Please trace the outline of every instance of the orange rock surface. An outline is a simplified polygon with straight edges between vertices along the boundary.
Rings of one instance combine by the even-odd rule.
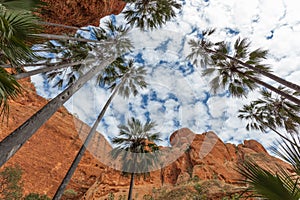
[[[45,21],[53,23],[61,24],[78,27],[81,27],[89,25],[99,26],[99,20],[103,17],[112,14],[119,14],[123,10],[125,6],[125,2],[121,0],[41,0],[48,4],[42,8],[41,12],[41,16]],[[45,29],[52,33],[61,33],[62,29],[65,33],[67,31],[63,28],[55,27],[51,26],[50,29]]]
[[[153,193],[153,188],[159,188],[163,187],[172,188],[177,187],[196,177],[203,181],[208,180],[216,180],[220,186],[218,189],[210,189],[209,191],[213,197],[212,199],[219,199],[216,193],[221,191],[220,187],[225,184],[230,185],[235,189],[242,187],[240,182],[243,178],[237,171],[237,166],[245,159],[252,159],[262,166],[272,169],[276,169],[276,165],[282,166],[292,172],[292,167],[280,160],[269,155],[262,145],[256,141],[252,140],[245,140],[244,143],[237,146],[233,144],[225,144],[214,132],[208,132],[201,134],[196,134],[187,128],[183,128],[173,133],[170,138],[171,147],[162,148],[162,151],[171,150],[172,153],[167,156],[175,156],[175,161],[161,168],[161,169],[150,173],[150,177],[145,179],[141,178],[136,181],[133,193],[139,195],[138,199],[142,199],[143,195]],[[119,195],[126,195],[129,184],[129,178],[125,179],[116,171],[111,171],[103,173],[85,195],[85,199],[103,199],[107,198],[110,191]]]
[[[25,194],[32,192],[46,194],[50,196],[54,195],[56,190],[74,158],[82,143],[78,135],[79,128],[75,126],[83,125],[81,132],[87,133],[89,127],[78,120],[69,113],[65,108],[61,108],[53,117],[37,131],[34,135],[2,168],[12,165],[19,165],[23,170],[23,178]],[[1,140],[47,103],[47,100],[37,95],[34,86],[27,80],[21,82],[25,92],[17,101],[12,101],[10,105],[10,113],[8,123],[1,124],[0,139]],[[89,153],[86,153],[70,185],[74,190],[78,191],[79,195],[83,194],[95,181],[105,167]],[[94,137],[100,137],[99,134]]]

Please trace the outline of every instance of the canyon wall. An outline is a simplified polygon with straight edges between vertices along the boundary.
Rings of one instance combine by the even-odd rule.
[[[41,18],[47,22],[55,23],[60,24],[71,26],[79,27],[83,27],[89,25],[99,26],[99,20],[103,17],[112,14],[118,15],[124,8],[126,4],[121,0],[63,0],[65,1],[57,0],[43,0],[46,4],[46,6],[43,6],[41,10]],[[50,33],[55,33],[60,34],[66,32],[66,29],[58,27],[49,26],[45,30]]]

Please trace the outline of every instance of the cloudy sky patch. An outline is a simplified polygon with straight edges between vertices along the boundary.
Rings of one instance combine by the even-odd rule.
[[[144,121],[152,120],[157,122],[157,130],[166,138],[178,128],[187,127],[197,133],[213,130],[225,142],[239,143],[246,139],[256,139],[267,147],[278,137],[273,133],[265,134],[254,131],[249,132],[245,130],[245,123],[237,118],[237,111],[242,108],[242,105],[258,97],[257,92],[249,93],[248,99],[237,99],[228,97],[225,92],[215,95],[211,94],[208,85],[210,78],[201,76],[201,68],[192,66],[186,59],[189,52],[188,40],[193,38],[198,37],[201,31],[207,28],[217,28],[216,34],[212,37],[213,41],[225,41],[232,42],[239,37],[247,37],[252,43],[252,49],[260,48],[269,49],[270,53],[267,62],[272,68],[275,74],[299,84],[300,66],[299,60],[300,52],[300,25],[299,2],[291,0],[255,0],[251,1],[243,0],[210,1],[192,0],[181,1],[184,5],[176,18],[158,30],[142,32],[135,28],[130,33],[130,37],[135,47],[134,51],[126,55],[135,59],[138,65],[142,65],[149,71],[146,79],[149,85],[147,89],[140,91],[140,95],[127,99],[117,96],[107,112],[98,129],[103,134],[111,137],[118,134],[117,124],[123,123],[130,117],[136,117]],[[65,105],[71,113],[75,113],[91,126],[109,96],[109,91],[95,86],[95,82],[91,80]],[[34,76],[32,80],[36,86],[39,94],[47,98],[52,97],[59,91],[46,85],[42,76]],[[105,17],[101,22],[113,17],[117,24],[124,24],[123,15]],[[273,82],[264,78],[269,84]]]

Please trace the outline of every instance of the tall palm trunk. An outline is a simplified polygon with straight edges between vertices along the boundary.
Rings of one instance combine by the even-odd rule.
[[[39,34],[32,34],[32,36],[37,37],[39,37],[52,40],[67,40],[83,42],[89,42],[97,44],[110,44],[111,42],[98,41],[96,40],[81,38],[73,37],[61,35],[49,34],[45,34],[41,33]]]
[[[161,185],[162,187],[164,184],[164,172],[165,168],[161,165],[160,173]]]
[[[73,26],[72,26],[61,24],[54,23],[42,21],[38,21],[37,23],[41,25],[51,26],[64,28],[69,29],[77,30],[86,31],[90,31],[89,29],[81,28]]]
[[[245,67],[261,74],[279,83],[296,91],[300,92],[300,86],[298,85],[281,78],[273,74],[262,69],[258,68],[246,63],[231,56],[229,56],[225,54],[206,48],[204,48],[207,52],[219,55],[227,58]]]
[[[110,64],[115,60],[116,56],[115,55],[102,62],[97,66],[93,68],[71,85],[65,90],[49,102],[42,108],[15,130],[3,140],[0,143],[0,167],[19,150],[26,141],[46,122],[71,96],[77,91],[89,80],[96,74],[102,70],[105,67]]]
[[[61,62],[57,62],[49,63],[43,62],[45,63],[26,63],[19,66],[26,67],[38,67],[47,65],[48,66],[54,66]],[[16,67],[11,64],[4,64],[6,65],[1,65],[2,68],[13,68]],[[43,52],[52,50],[50,49],[42,49],[37,51],[43,51]],[[65,59],[67,60],[63,60],[66,61],[70,61],[70,59]],[[35,49],[34,52],[36,52]]]
[[[77,154],[75,158],[66,175],[60,185],[53,198],[53,200],[59,200],[63,194],[64,191],[67,185],[71,179],[79,163],[85,152],[88,145],[96,132],[96,130],[106,111],[108,107],[112,101],[115,95],[116,95],[121,84],[119,84],[118,87],[116,87],[111,95],[102,109],[95,122],[92,128],[88,134],[87,137],[84,142]]]
[[[87,59],[83,61],[78,61],[76,62],[63,64],[49,67],[45,67],[38,69],[22,73],[13,75],[13,77],[17,80],[25,78],[42,73],[48,72],[50,71],[64,68],[81,64],[86,64],[86,63],[95,61],[94,57],[93,59]]]
[[[134,173],[131,173],[131,177],[129,190],[128,195],[128,200],[132,200],[132,192],[134,184]]]
[[[295,103],[300,106],[300,101],[297,97],[296,99],[295,97],[288,94],[276,88],[269,84],[262,81],[244,73],[237,70],[236,71],[241,74],[242,74],[246,77],[258,84],[260,84],[260,85],[265,87],[278,94]]]

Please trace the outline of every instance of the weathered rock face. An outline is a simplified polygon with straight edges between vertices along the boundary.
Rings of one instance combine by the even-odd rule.
[[[140,199],[145,194],[153,194],[153,188],[158,188],[166,186],[170,188],[180,185],[196,177],[200,180],[216,180],[221,185],[227,184],[239,186],[240,182],[243,178],[236,170],[239,163],[246,159],[251,158],[260,165],[272,169],[276,169],[276,164],[292,171],[291,167],[282,161],[269,155],[262,145],[253,140],[246,141],[242,144],[236,146],[232,144],[225,144],[219,139],[215,133],[211,132],[200,134],[196,134],[185,127],[173,133],[170,138],[172,146],[173,155],[178,157],[175,161],[159,170],[151,172],[150,178],[145,180],[141,179],[136,182],[134,193],[140,195]],[[92,187],[86,192],[85,199],[105,199],[110,192],[117,193],[119,196],[124,194],[129,185],[129,178],[125,179],[116,172],[111,171],[108,173],[102,174]],[[217,199],[218,195],[210,194]],[[178,156],[177,152],[181,152],[181,156]],[[164,151],[169,148],[163,148],[162,151]]]
[[[121,0],[63,0],[65,1],[57,0],[42,0],[48,4],[44,8],[43,6],[41,13],[42,13],[42,17],[45,21],[55,23],[67,25],[72,26],[81,27],[91,25],[99,26],[99,20],[103,17],[112,14],[118,14],[124,9],[125,3]],[[49,28],[51,29],[45,29],[52,33],[61,33],[62,28],[54,27]]]
[[[32,192],[53,196],[55,192],[73,160],[82,143],[78,136],[79,129],[84,138],[90,128],[86,125],[74,117],[62,107],[53,117],[37,131],[34,135],[0,170],[7,166],[18,165],[23,169],[24,194]],[[47,100],[37,95],[34,87],[27,79],[21,82],[24,89],[24,94],[18,100],[10,102],[10,112],[8,124],[1,124],[0,131],[0,140],[1,140],[47,103]],[[78,196],[82,195],[96,180],[107,167],[102,164],[91,155],[86,153],[69,186],[71,188],[78,192]],[[94,137],[99,137],[102,146],[106,145],[104,140],[99,134]],[[78,128],[80,125],[81,129]]]

